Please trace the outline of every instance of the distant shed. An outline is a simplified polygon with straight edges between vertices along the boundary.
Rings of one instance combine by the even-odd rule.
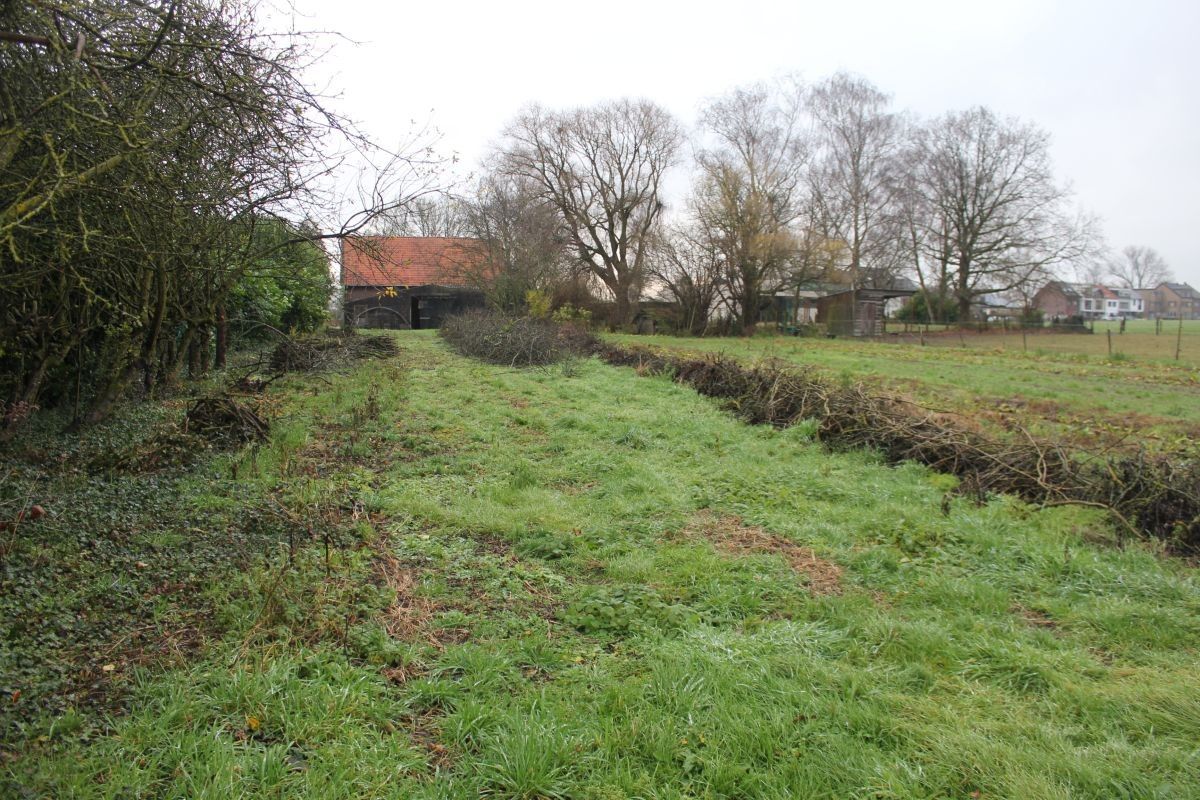
[[[899,288],[856,288],[828,294],[816,300],[818,323],[826,325],[827,333],[843,336],[882,336],[886,329],[885,312],[887,301],[898,298],[908,298],[916,293],[915,289]]]
[[[372,236],[343,239],[341,282],[344,288],[344,320],[347,327],[406,329],[438,328],[446,316],[484,305],[484,296],[477,286],[481,277],[487,275],[488,253],[482,240],[456,237],[395,237]]]

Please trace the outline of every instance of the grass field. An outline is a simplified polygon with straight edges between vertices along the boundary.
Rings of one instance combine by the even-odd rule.
[[[932,409],[952,411],[996,434],[1011,431],[1020,424],[1036,434],[1090,448],[1141,447],[1177,455],[1195,455],[1200,441],[1200,359],[1177,362],[1131,357],[1113,358],[1085,351],[1106,339],[1100,335],[1040,334],[1029,337],[1030,351],[1022,351],[1020,334],[964,334],[960,347],[957,333],[930,337],[925,347],[914,341],[864,341],[764,336],[743,339],[617,336],[618,341],[694,351],[722,353],[748,361],[765,358],[782,359],[873,385],[889,395],[903,396]],[[1134,322],[1126,334],[1113,336],[1133,351],[1154,348],[1153,323]],[[1200,322],[1190,324],[1197,340],[1193,352],[1200,358]]]
[[[1024,335],[1015,327],[1007,329],[993,322],[985,336],[967,330],[961,337],[956,329],[934,329],[923,339],[926,346],[936,346],[1024,353],[1103,357],[1118,362],[1130,360],[1161,362],[1191,368],[1200,367],[1200,320],[1163,320],[1158,324],[1153,320],[1127,320],[1125,332],[1121,333],[1119,321],[1090,321],[1091,334],[1066,334],[1029,329]],[[889,322],[887,337],[918,344],[922,341],[920,326]]]
[[[400,334],[401,356],[336,375],[289,378],[270,388],[271,441],[230,454],[206,454],[190,469],[89,468],[161,429],[179,407],[145,408],[78,441],[36,430],[6,453],[0,501],[41,502],[49,514],[5,534],[0,672],[7,695],[0,795],[19,797],[146,798],[1097,798],[1200,797],[1200,589],[1193,566],[1140,545],[1117,549],[1107,520],[1088,508],[1034,509],[1001,497],[981,506],[949,494],[954,481],[912,465],[888,468],[870,453],[829,454],[807,428],[746,427],[687,388],[591,360],[545,370],[513,370],[469,362],[428,334]],[[886,380],[890,352],[833,341],[814,350],[833,371],[869,364]],[[1010,357],[981,352],[963,368],[945,361],[943,387]],[[1192,388],[1165,368],[1155,402],[1182,402]],[[746,355],[812,344],[753,341],[736,345]],[[908,368],[924,377],[942,364],[928,347]],[[1010,370],[1043,378],[1045,360],[1030,356]],[[1078,367],[1103,374],[1129,365],[1086,361]]]

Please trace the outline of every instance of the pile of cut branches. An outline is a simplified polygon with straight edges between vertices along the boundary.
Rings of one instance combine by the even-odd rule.
[[[191,406],[180,423],[172,423],[148,437],[123,448],[103,451],[89,461],[89,469],[135,473],[187,468],[215,449],[234,448],[246,443],[265,441],[269,432],[269,423],[243,402],[228,394],[197,399]]]
[[[491,363],[509,366],[542,366],[560,362],[572,357],[590,355],[600,348],[600,342],[586,329],[576,325],[555,323],[549,320],[525,317],[513,318],[482,310],[474,310],[446,319],[439,331],[440,335],[462,354]]]
[[[185,416],[184,432],[197,435],[217,443],[239,444],[267,440],[270,425],[250,407],[230,396],[225,395],[198,399]]]
[[[1200,464],[1138,454],[1134,456],[1098,455],[1035,439],[1026,433],[1018,441],[996,440],[977,433],[949,417],[902,400],[872,394],[861,384],[832,382],[811,371],[771,362],[749,367],[722,356],[683,357],[642,348],[606,347],[599,354],[610,364],[633,367],[643,374],[668,374],[702,394],[723,400],[727,408],[749,423],[787,426],[809,418],[817,421],[820,441],[837,449],[866,448],[880,451],[889,462],[914,461],[961,478],[961,490],[981,497],[991,493],[1009,493],[1038,504],[1078,504],[1107,508],[1126,529],[1165,539],[1178,551],[1200,551]]]
[[[323,336],[290,337],[281,341],[270,354],[269,367],[274,373],[324,371],[338,369],[353,361],[366,358],[394,356],[398,353],[397,345],[392,338],[385,336],[365,336],[349,331]]]

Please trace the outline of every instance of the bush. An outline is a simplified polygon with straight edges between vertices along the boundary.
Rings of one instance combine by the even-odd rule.
[[[936,322],[945,323],[958,321],[958,306],[953,297],[927,293],[922,289],[908,299],[897,313],[896,318],[903,321],[923,324]]]
[[[265,254],[255,260],[233,288],[228,301],[228,309],[232,331],[246,339],[270,339],[272,329],[286,333],[315,331],[326,321],[332,288],[328,256],[318,244],[306,238],[317,233],[276,220],[259,220],[251,233],[255,249]]]
[[[526,291],[525,300],[527,312],[530,317],[542,319],[550,317],[551,311],[551,297],[547,292],[536,290]]]
[[[577,325],[556,323],[547,319],[523,318],[508,318],[490,311],[475,310],[447,318],[440,329],[440,335],[462,354],[492,363],[514,366],[541,366],[559,362],[573,356],[589,355],[598,349],[600,342],[584,328]]]
[[[1022,310],[1020,317],[1020,321],[1023,326],[1030,327],[1042,327],[1045,322],[1045,314],[1042,309],[1027,307]]]

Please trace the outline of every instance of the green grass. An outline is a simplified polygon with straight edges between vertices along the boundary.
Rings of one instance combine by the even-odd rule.
[[[906,396],[927,407],[957,413],[995,433],[1002,433],[1018,423],[1038,434],[1091,448],[1143,446],[1155,451],[1194,455],[1200,435],[1200,371],[1195,362],[1179,364],[1145,360],[1119,349],[1111,358],[1104,353],[1054,352],[1031,344],[1051,336],[1030,337],[1030,352],[1014,349],[995,346],[1001,336],[985,337],[993,346],[984,348],[968,335],[966,348],[903,343],[762,336],[745,339],[650,336],[618,336],[613,339],[630,344],[647,344],[679,350],[723,353],[747,361],[776,358],[816,368],[836,376],[866,382],[887,393]],[[1071,341],[1102,341],[1104,337],[1075,335]],[[1154,336],[1150,333],[1126,333],[1125,338]]]
[[[404,334],[399,358],[324,379],[295,377],[273,391],[274,433],[262,449],[213,458],[171,484],[172,502],[138,518],[142,531],[120,544],[138,558],[141,536],[169,547],[159,558],[191,559],[171,537],[240,530],[251,509],[278,509],[257,559],[198,563],[212,634],[183,662],[137,664],[106,654],[128,702],[110,721],[87,708],[29,713],[6,746],[7,783],[35,797],[785,798],[1198,797],[1200,762],[1200,591],[1193,568],[1140,545],[1118,550],[1104,517],[1087,509],[1036,510],[1002,497],[981,506],[946,496],[954,481],[915,466],[887,467],[870,453],[830,454],[811,441],[811,430],[746,427],[685,387],[588,360],[569,369],[511,370],[468,362],[426,334]],[[750,529],[841,572],[838,592],[821,593],[777,551],[731,547],[712,531]],[[59,526],[21,534],[103,577],[118,574]],[[74,610],[69,583],[29,568],[52,617]],[[127,481],[117,476],[97,489],[98,508]],[[39,654],[38,644],[9,636],[8,652]],[[184,529],[180,508],[198,509],[210,519]],[[65,476],[24,466],[49,485]],[[150,613],[165,616],[183,604],[177,597]]]

